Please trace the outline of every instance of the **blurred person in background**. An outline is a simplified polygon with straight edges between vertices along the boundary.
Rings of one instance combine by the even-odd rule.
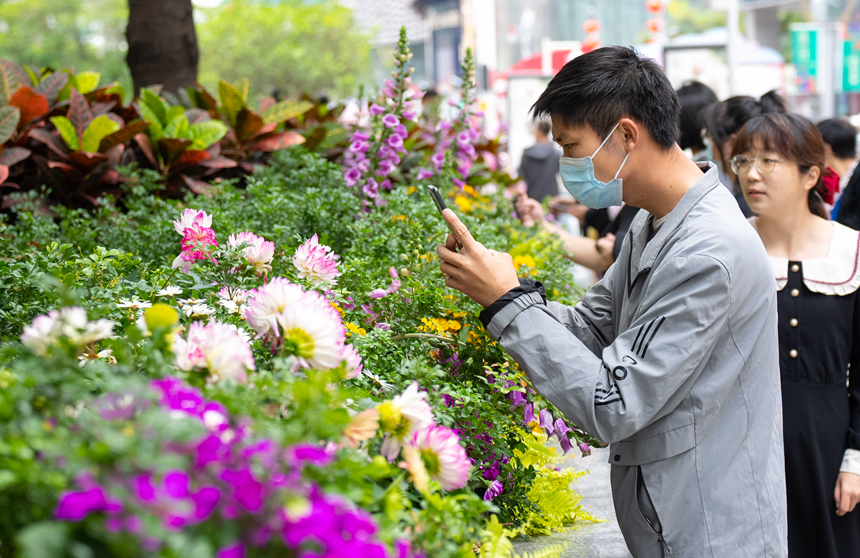
[[[521,163],[518,172],[520,177],[526,184],[526,190],[529,197],[542,202],[546,197],[556,197],[559,193],[559,185],[558,176],[561,153],[550,141],[549,136],[551,129],[551,124],[547,121],[540,121],[536,123],[535,134],[535,144],[524,150]]]
[[[798,115],[769,114],[749,120],[734,141],[732,165],[751,209],[759,216],[749,219],[760,236],[771,261],[777,289],[779,353],[783,406],[789,557],[856,558],[860,555],[860,512],[853,511],[860,497],[860,381],[852,380],[846,388],[848,370],[860,371],[860,250],[857,231],[827,220],[822,197],[826,192],[821,176],[825,163],[825,145],[815,124]]]
[[[688,151],[693,162],[704,162],[712,159],[701,133],[703,128],[701,117],[702,110],[707,106],[718,102],[717,96],[709,87],[698,81],[689,81],[676,91],[681,108],[680,117],[680,134],[678,143],[682,150]]]
[[[857,170],[857,129],[844,118],[835,118],[822,121],[818,124],[818,128],[822,135],[825,145],[825,165],[832,168],[840,178],[839,185],[839,191],[834,196],[831,218],[846,226],[855,229],[860,229],[860,174]]]
[[[749,217],[753,214],[746,202],[737,179],[731,168],[730,160],[732,155],[734,141],[741,128],[752,118],[766,114],[786,113],[786,101],[775,91],[770,91],[758,99],[748,96],[737,96],[708,106],[701,112],[701,119],[707,139],[713,150],[714,160],[721,168],[721,178],[732,191],[744,215]]]

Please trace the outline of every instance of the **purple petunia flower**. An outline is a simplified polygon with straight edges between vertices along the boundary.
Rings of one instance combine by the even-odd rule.
[[[491,501],[502,493],[504,486],[501,482],[497,481],[493,481],[490,486],[486,491],[483,497],[483,499],[487,501]]]
[[[82,492],[66,492],[62,493],[59,499],[57,507],[54,513],[56,519],[72,521],[80,521],[86,517],[89,513],[104,510],[107,505],[104,492],[101,487],[95,487]]]
[[[568,453],[572,449],[572,445],[570,439],[565,435],[559,437],[559,442],[564,454]]]
[[[238,470],[226,470],[222,472],[220,478],[227,483],[233,486],[233,498],[247,510],[253,513],[257,513],[262,509],[263,499],[263,486],[260,482],[256,480],[248,469],[242,469]]]
[[[221,491],[215,487],[210,486],[208,487],[203,487],[192,495],[191,498],[195,505],[194,517],[198,520],[202,521],[209,517],[221,499]]]
[[[324,447],[311,444],[297,444],[287,448],[286,453],[288,460],[295,466],[300,466],[306,463],[321,467],[326,466],[330,463],[333,458],[333,454]]]
[[[539,414],[540,418],[540,425],[545,431],[548,436],[552,436],[554,432],[554,428],[553,423],[554,419],[552,415],[549,410],[545,409],[541,409]]]
[[[220,548],[216,554],[216,558],[245,558],[245,548],[243,544],[239,542]]]
[[[536,421],[536,418],[534,414],[534,403],[528,403],[524,409],[523,419],[526,423],[530,423]]]

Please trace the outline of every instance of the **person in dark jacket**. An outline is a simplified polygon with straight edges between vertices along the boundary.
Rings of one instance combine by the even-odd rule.
[[[685,151],[689,149],[695,162],[703,162],[709,160],[708,151],[701,134],[702,129],[701,112],[706,106],[719,102],[716,94],[706,85],[697,81],[689,81],[676,91],[681,108],[680,115],[680,133],[678,144]]]
[[[844,225],[854,229],[860,229],[860,174],[857,170],[858,165],[856,154],[857,129],[845,118],[833,118],[818,123],[818,128],[822,135],[825,145],[825,166],[833,168],[840,178],[840,192],[836,194],[834,207],[831,213],[831,218]]]
[[[702,111],[701,116],[705,134],[713,150],[714,160],[721,168],[721,181],[730,187],[741,210],[747,218],[753,214],[743,195],[737,177],[731,169],[730,160],[734,142],[739,131],[748,121],[757,116],[773,113],[786,113],[787,107],[785,100],[774,90],[767,93],[758,99],[748,96],[736,96],[708,106]]]
[[[536,143],[524,151],[518,175],[526,182],[528,197],[542,202],[547,196],[554,197],[559,193],[559,189],[557,177],[559,170],[560,153],[549,140],[549,134],[552,127],[548,121],[541,121],[537,123],[535,134]]]

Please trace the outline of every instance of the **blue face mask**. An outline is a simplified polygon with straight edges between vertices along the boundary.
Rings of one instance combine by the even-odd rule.
[[[622,181],[618,177],[630,154],[626,155],[614,178],[609,183],[604,183],[596,179],[594,172],[593,159],[607,142],[620,124],[618,123],[591,157],[578,158],[568,157],[560,157],[560,172],[564,186],[571,195],[578,201],[589,208],[598,209],[622,204]]]

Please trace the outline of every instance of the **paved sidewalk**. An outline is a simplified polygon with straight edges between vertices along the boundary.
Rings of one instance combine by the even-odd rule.
[[[631,558],[617,523],[612,501],[609,477],[608,448],[594,450],[592,455],[586,458],[576,457],[568,457],[561,466],[582,470],[586,468],[590,472],[572,485],[583,497],[581,504],[583,508],[596,517],[609,520],[598,524],[586,524],[569,533],[555,533],[549,536],[535,537],[528,541],[518,538],[513,541],[516,554],[531,553],[551,544],[567,543],[568,547],[563,556],[567,558]]]

